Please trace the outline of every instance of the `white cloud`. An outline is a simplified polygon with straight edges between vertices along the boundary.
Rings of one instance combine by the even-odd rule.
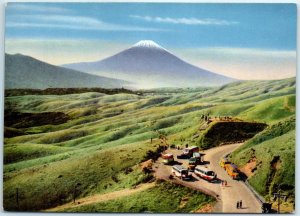
[[[193,18],[184,18],[186,17],[180,18],[160,17],[143,16],[135,15],[130,15],[131,18],[138,19],[150,22],[165,23],[177,24],[192,25],[232,25],[240,23],[235,21],[230,21],[217,19],[207,18],[203,19]]]
[[[29,11],[34,12],[38,12],[45,13],[43,12],[52,13],[60,13],[69,12],[70,10],[64,8],[51,6],[47,6],[28,4],[10,3],[8,3],[7,9],[10,10],[15,10],[19,12],[21,11],[25,11],[27,12]]]
[[[155,28],[148,28],[133,26],[117,25],[119,24],[107,23],[102,21],[94,18],[82,16],[53,15],[21,15],[17,16],[13,14],[12,16],[8,16],[7,20],[6,27],[15,28],[29,28],[27,27],[36,28],[55,28],[66,29],[85,30],[108,31],[166,31],[166,30]]]

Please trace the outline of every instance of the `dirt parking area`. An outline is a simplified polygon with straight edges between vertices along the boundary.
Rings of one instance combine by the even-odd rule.
[[[243,144],[235,144],[225,145],[209,149],[209,150],[203,151],[204,154],[205,152],[204,161],[206,161],[205,165],[200,165],[206,167],[216,172],[219,180],[212,182],[207,181],[197,176],[192,172],[192,177],[189,181],[184,181],[178,178],[168,179],[171,174],[172,165],[164,165],[162,162],[162,158],[159,158],[153,165],[154,174],[156,178],[164,179],[179,184],[201,191],[212,196],[216,197],[217,203],[211,212],[220,213],[261,213],[261,203],[254,195],[245,185],[242,181],[233,180],[227,174],[225,170],[220,167],[218,163],[220,158],[228,154],[238,147]],[[183,166],[188,167],[188,159],[177,159],[177,155],[181,154],[182,150],[173,149],[169,149],[164,152],[167,153],[172,153],[176,162],[183,165]],[[236,208],[237,201],[239,201],[242,200],[242,208]],[[227,186],[223,186],[221,183],[221,180],[227,180]]]

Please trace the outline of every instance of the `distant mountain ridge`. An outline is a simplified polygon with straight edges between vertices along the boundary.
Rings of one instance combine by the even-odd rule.
[[[98,76],[85,73],[74,70],[52,65],[33,58],[29,56],[27,56],[20,54],[10,55],[12,54],[5,54],[5,89],[28,88],[36,89],[55,88],[68,88],[91,87],[114,88],[120,88],[130,84],[130,82],[125,81],[121,80]]]
[[[153,41],[145,40],[137,43],[130,48],[105,59],[93,62],[85,62],[62,65],[65,67],[85,72],[114,78],[118,78],[136,83],[137,83],[139,88],[149,88],[172,87],[187,87],[210,86],[218,86],[235,81],[235,79],[221,75],[199,68],[184,61],[174,55]]]

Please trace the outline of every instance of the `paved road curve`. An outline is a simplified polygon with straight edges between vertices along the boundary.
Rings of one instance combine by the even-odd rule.
[[[199,178],[193,173],[193,179],[190,181],[183,181],[177,178],[173,180],[171,180],[179,184],[199,190],[216,197],[218,201],[214,212],[233,213],[261,213],[261,203],[254,195],[244,184],[242,181],[233,180],[227,175],[226,171],[221,168],[218,163],[221,157],[226,155],[231,152],[242,144],[231,144],[217,147],[204,151],[205,155],[204,160],[211,162],[205,166],[216,172],[219,179],[228,181],[227,187],[222,186],[220,182],[215,183],[211,183]],[[160,159],[154,164],[153,168],[155,172],[156,177],[168,180],[168,178],[171,173],[171,166],[165,165],[162,164],[161,159]],[[243,209],[236,209],[236,204],[238,200],[242,200],[243,204]],[[172,149],[166,151],[174,154],[175,157],[182,152],[181,151]],[[187,166],[188,160],[184,160],[174,159],[180,162]]]

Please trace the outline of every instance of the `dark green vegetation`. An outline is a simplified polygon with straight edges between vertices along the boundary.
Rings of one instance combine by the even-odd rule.
[[[34,113],[30,113],[10,112],[6,111],[5,120],[4,118],[5,124],[5,126],[16,128],[26,128],[36,126],[46,125],[51,124],[56,125],[64,123],[70,120],[69,116],[62,112],[52,112]]]
[[[253,137],[236,155],[234,161],[241,166],[248,162],[249,149],[255,148],[256,158],[264,157],[249,181],[253,186],[258,185],[265,188],[257,188],[260,193],[267,196],[278,180],[289,186],[284,189],[293,195],[294,166],[287,166],[283,165],[292,163],[295,156],[295,137],[293,124],[295,115],[295,78],[285,80],[271,81],[257,81],[233,83],[219,88],[197,89],[186,89],[182,92],[172,91],[145,92],[141,95],[123,93],[111,95],[95,92],[64,95],[35,95],[13,96],[5,97],[5,110],[21,113],[43,113],[47,112],[60,113],[67,115],[70,119],[62,124],[41,124],[18,128],[9,127],[9,131],[14,132],[13,137],[6,137],[4,147],[4,206],[6,210],[18,210],[16,202],[16,189],[19,189],[19,210],[39,210],[52,207],[71,201],[75,185],[79,197],[131,187],[147,178],[137,166],[144,159],[149,150],[155,151],[160,142],[157,138],[163,134],[167,136],[169,143],[182,145],[186,143],[200,145],[199,139],[207,129],[201,115],[220,116],[230,116],[244,121],[265,123],[269,126],[259,134]],[[287,131],[285,124],[291,124],[292,130]],[[280,166],[274,166],[280,161]],[[149,142],[153,137],[153,144]],[[213,141],[209,146],[214,146]],[[275,173],[273,167],[277,167]]]
[[[77,94],[82,93],[93,92],[102,93],[110,95],[123,93],[134,94],[139,94],[138,92],[134,92],[134,91],[123,88],[108,89],[102,88],[47,88],[45,89],[6,89],[5,92],[5,97],[15,96],[32,95],[56,95]]]
[[[234,121],[218,121],[210,123],[207,129],[202,133],[200,137],[197,141],[202,148],[205,149],[211,148],[213,146],[217,146],[223,143],[242,142],[247,139],[251,138],[256,134],[264,129],[267,125],[263,123],[249,122],[243,122],[232,120]]]
[[[20,88],[33,88],[37,89],[54,88],[71,87],[75,88],[79,87],[94,87],[101,86],[105,88],[121,88],[122,86],[130,84],[129,82],[121,80],[108,78],[107,77],[97,76],[69,69],[48,64],[28,56],[26,56],[19,54],[12,55],[8,54],[5,54],[5,88],[9,89]]]
[[[181,213],[192,212],[197,210],[206,204],[213,202],[215,198],[212,198],[197,191],[178,185],[171,183],[165,182],[156,183],[155,187],[131,196],[117,199],[115,200],[100,203],[87,205],[75,208],[67,209],[64,211],[69,212],[131,212],[140,213],[144,212],[171,213]]]

